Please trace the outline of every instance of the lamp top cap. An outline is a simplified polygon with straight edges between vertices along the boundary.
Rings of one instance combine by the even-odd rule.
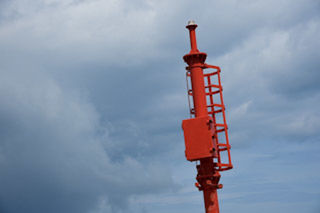
[[[194,20],[190,20],[189,22],[188,20],[188,25],[187,26],[197,25],[196,24]]]

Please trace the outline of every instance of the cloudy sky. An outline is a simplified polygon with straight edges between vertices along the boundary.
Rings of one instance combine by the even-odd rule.
[[[0,0],[0,213],[119,213],[123,212],[142,213],[185,213],[204,212],[202,195],[194,186],[196,172],[194,163],[186,162],[184,155],[184,144],[180,121],[189,117],[183,56],[190,50],[186,25],[188,20],[194,19],[198,25],[197,34],[199,49],[208,54],[207,62],[221,67],[227,116],[234,169],[222,173],[221,183],[225,186],[219,193],[221,212],[273,213],[320,213],[320,65],[320,0],[238,0],[220,1],[92,0]]]

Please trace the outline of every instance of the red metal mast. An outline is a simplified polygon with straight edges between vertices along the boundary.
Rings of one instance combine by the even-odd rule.
[[[187,160],[192,161],[198,161],[201,163],[197,167],[198,174],[196,178],[197,180],[196,187],[203,192],[206,213],[219,213],[219,206],[218,202],[217,189],[222,188],[222,184],[218,184],[221,176],[219,172],[232,169],[230,150],[225,113],[225,108],[223,100],[220,76],[221,69],[217,66],[205,64],[207,54],[199,51],[197,47],[196,36],[195,30],[197,26],[193,21],[189,21],[187,26],[190,36],[191,51],[183,57],[184,61],[189,65],[186,68],[187,84],[191,80],[191,89],[188,85],[188,97],[192,99],[193,106],[190,106],[190,119],[183,120],[182,127],[184,132],[185,144],[186,148],[185,152]],[[213,72],[206,72],[208,68],[213,69]]]

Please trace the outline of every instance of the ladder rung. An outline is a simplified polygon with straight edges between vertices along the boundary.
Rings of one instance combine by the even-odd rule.
[[[209,111],[208,114],[212,115],[223,111],[221,110],[217,110],[215,111]]]
[[[222,89],[222,87],[218,85],[211,84],[204,87],[206,88],[210,88],[210,87]]]
[[[222,167],[232,167],[232,164],[221,163],[217,163],[217,166]]]
[[[207,76],[206,77],[218,74],[218,71],[210,73],[203,74],[205,75],[203,76]]]
[[[220,113],[224,110],[220,109],[219,110],[211,111],[207,112],[210,114]]]
[[[220,109],[219,110],[211,111],[208,112],[208,114],[219,113],[220,113],[224,110]],[[195,114],[195,111],[193,107],[191,110],[190,108],[190,113]]]
[[[218,113],[223,111],[221,110],[220,108],[219,110],[211,111],[207,112],[211,115]]]
[[[223,109],[224,109],[224,106],[221,104],[209,104],[211,105],[207,105],[207,107],[219,107]]]
[[[221,128],[223,129],[219,129],[216,131],[217,133],[225,131],[225,128]]]
[[[226,127],[224,128],[228,127],[224,124],[216,123],[215,125],[219,127]]]
[[[218,171],[223,171],[228,170],[233,168],[233,166],[230,162],[229,164],[217,163],[217,167],[219,167]]]
[[[222,109],[218,109],[220,110],[215,110],[214,113],[220,113],[224,110]]]
[[[220,147],[226,147],[230,148],[232,147],[228,144],[222,143],[218,143],[217,146]]]
[[[214,95],[220,93],[220,90],[216,90],[218,91],[206,92],[206,95]]]

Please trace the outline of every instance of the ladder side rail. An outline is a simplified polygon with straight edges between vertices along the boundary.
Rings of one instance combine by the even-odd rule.
[[[210,107],[212,112],[214,112],[211,115],[213,120],[215,131],[214,136],[217,142],[218,145],[219,142],[217,132],[217,126],[215,125],[216,123],[216,119],[214,111],[215,111],[214,104],[213,95],[209,95],[209,96],[210,102],[211,107]],[[208,87],[209,91],[209,94],[212,92],[212,88],[209,86],[210,84],[211,86],[211,76],[209,75],[205,76],[207,77],[208,86],[210,87]],[[218,165],[221,164],[221,158],[219,150],[219,148],[217,145],[218,164]],[[219,168],[220,170],[220,167]]]
[[[228,151],[228,159],[230,167],[232,168],[231,158],[230,147],[228,133],[228,129],[226,121],[225,108],[226,107],[223,107],[223,112],[222,110],[223,115],[223,119],[225,126],[225,131],[226,143],[228,146],[227,153]],[[218,82],[221,87],[221,80],[220,73],[221,71],[219,67],[218,68]],[[223,96],[222,92],[220,92],[220,101],[223,106],[224,106]]]
[[[231,146],[229,145],[228,128],[226,121],[225,108],[223,98],[221,81],[220,74],[221,70],[220,67],[212,65],[206,64],[204,64],[204,69],[209,68],[215,69],[216,71],[214,72],[205,74],[207,77],[215,75],[217,75],[218,79],[218,85],[213,85],[209,84],[206,88],[210,88],[214,87],[215,88],[219,88],[220,102],[220,104],[217,104],[211,103],[212,106],[221,107],[221,110],[223,118],[223,124],[217,124],[217,126],[225,127],[223,129],[219,129],[218,133],[224,132],[226,140],[226,145],[223,149],[218,149],[219,156],[221,156],[220,153],[222,151],[227,151],[228,159],[228,163],[224,163],[218,162],[219,167],[219,171],[222,171],[230,169],[233,167],[231,161],[231,157],[230,150]],[[212,116],[214,116],[215,112],[214,113],[213,111]],[[218,147],[222,145],[220,143]]]
[[[189,108],[190,118],[192,118],[193,112],[192,114],[193,108],[191,105],[190,96],[192,96],[192,89],[190,89],[189,83],[189,79],[190,75],[189,71],[186,67],[187,72],[186,70],[186,80],[187,88],[188,104]],[[191,91],[191,94],[188,92]]]

